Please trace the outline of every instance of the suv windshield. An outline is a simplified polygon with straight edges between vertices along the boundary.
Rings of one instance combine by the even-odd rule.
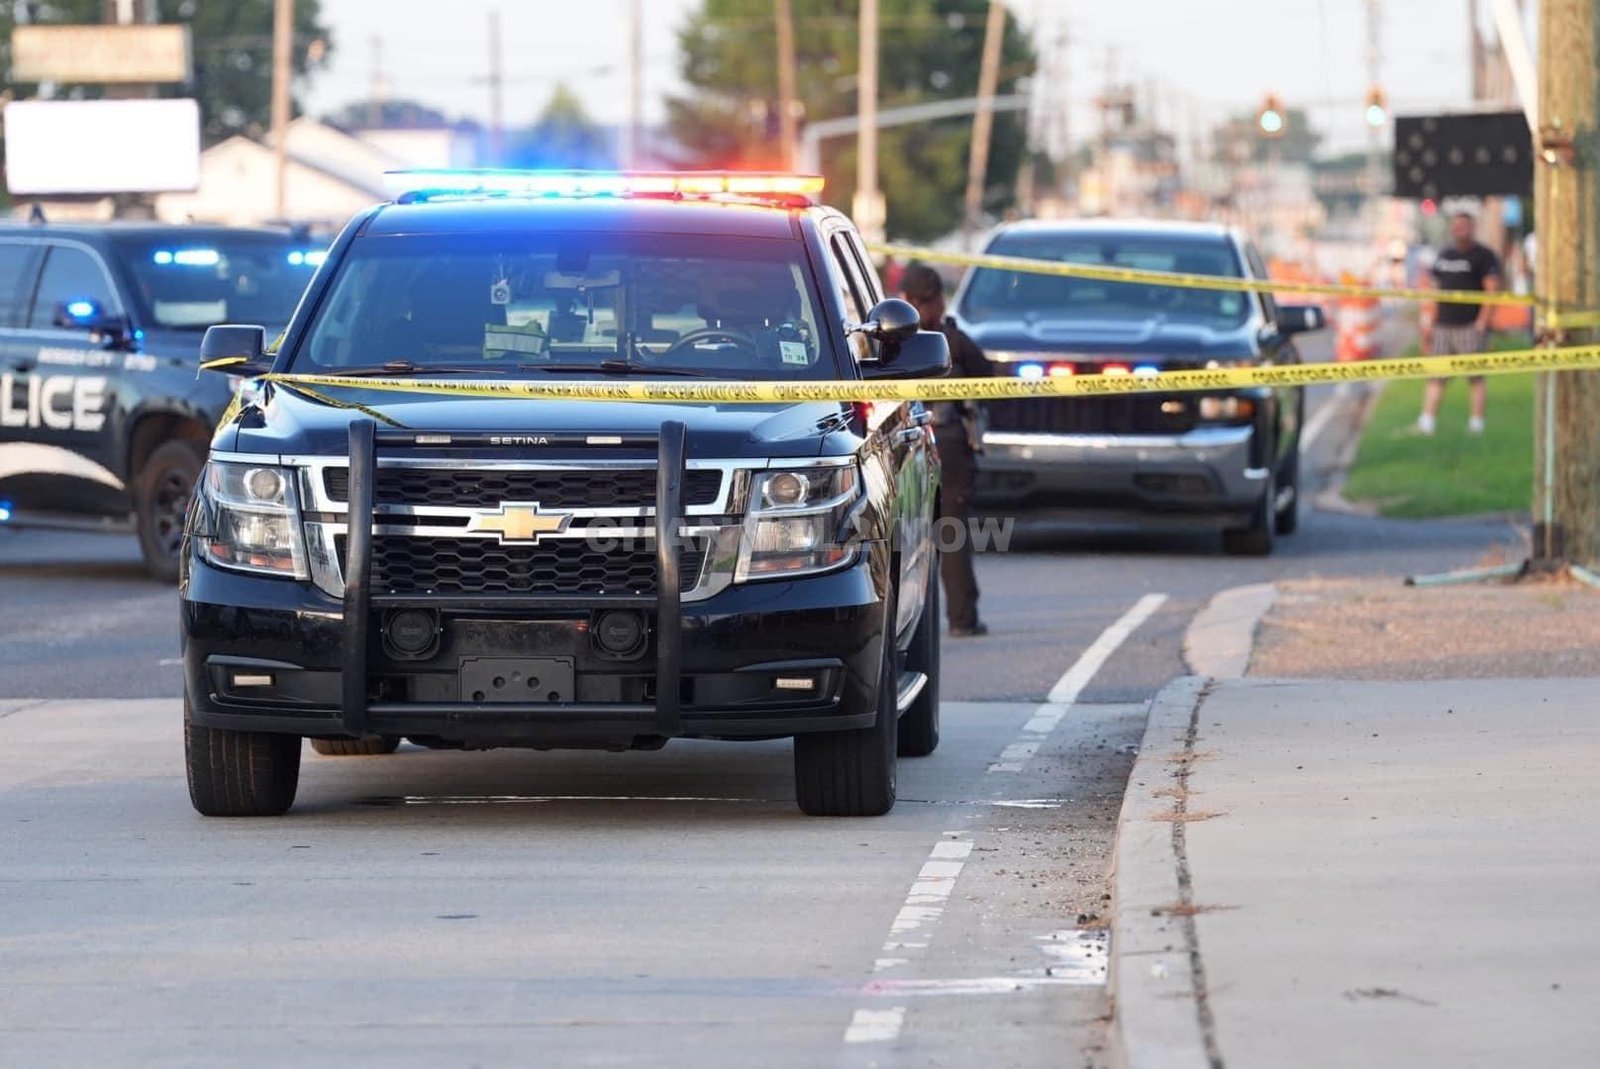
[[[143,319],[158,329],[196,331],[221,323],[255,323],[277,328],[287,323],[309,280],[326,253],[320,248],[286,235],[208,235],[197,239],[176,231],[170,236],[118,240],[116,250],[135,282]]]
[[[481,235],[403,235],[360,238],[345,259],[292,363],[300,371],[394,368],[423,373],[433,369],[460,372],[528,369],[577,375],[622,371],[757,379],[830,377],[834,367],[802,247],[798,242],[726,237],[525,232]]]
[[[1219,329],[1241,326],[1251,313],[1250,295],[987,269],[977,269],[959,304],[959,314],[966,321],[1062,319],[1157,319]],[[1018,233],[1002,235],[986,250],[991,254],[1064,262],[1241,278],[1241,266],[1232,245],[1220,237],[1212,239],[1150,235]]]

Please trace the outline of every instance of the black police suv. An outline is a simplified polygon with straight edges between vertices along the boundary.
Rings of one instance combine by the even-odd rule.
[[[214,427],[232,395],[223,376],[197,376],[200,332],[216,323],[244,320],[282,327],[324,253],[291,231],[156,225],[49,225],[0,225],[0,524],[106,530],[133,527],[152,575],[175,579],[185,512]]]
[[[335,241],[275,354],[263,356],[261,327],[217,326],[205,336],[205,358],[238,374],[277,373],[250,386],[242,409],[217,429],[189,525],[181,585],[188,776],[193,804],[204,815],[279,815],[294,799],[304,737],[322,754],[389,753],[402,737],[431,748],[658,748],[672,738],[759,739],[793,736],[798,805],[817,815],[881,815],[894,804],[896,755],[927,755],[938,743],[938,595],[931,527],[939,476],[928,415],[920,404],[599,402],[496,396],[503,383],[740,380],[773,384],[943,375],[950,365],[944,336],[922,331],[909,304],[884,299],[856,231],[842,214],[810,203],[800,179],[741,176],[526,176],[414,175],[421,187],[358,216]],[[373,379],[374,388],[295,380],[311,374]]]
[[[1300,428],[1304,405],[1301,388],[1248,388],[1205,394],[1144,394],[1073,398],[1039,398],[989,405],[975,499],[985,511],[1050,512],[1119,521],[1219,527],[1226,552],[1253,555],[1271,553],[1275,535],[1287,535],[1297,527]],[[1323,326],[1320,308],[1279,304],[1271,295],[1184,288],[984,268],[968,273],[954,302],[957,317],[1002,373],[1028,378],[1081,374],[1147,375],[1173,370],[1299,363],[1294,335]],[[1268,277],[1254,244],[1232,227],[1162,221],[1032,221],[1003,227],[989,238],[987,253],[1091,265],[1248,279]]]

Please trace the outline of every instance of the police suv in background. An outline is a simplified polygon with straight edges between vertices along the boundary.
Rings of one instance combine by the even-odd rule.
[[[213,428],[231,398],[231,382],[219,376],[196,376],[202,331],[216,323],[244,320],[282,327],[325,253],[288,230],[149,225],[0,225],[0,525],[135,531],[151,575],[175,579],[184,516]]]

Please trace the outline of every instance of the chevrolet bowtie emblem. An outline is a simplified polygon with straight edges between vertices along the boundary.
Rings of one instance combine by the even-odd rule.
[[[472,513],[467,529],[468,533],[493,533],[498,535],[500,544],[536,544],[542,535],[559,533],[565,529],[572,517],[571,513],[553,512],[541,512],[538,503],[508,503],[494,510],[480,510]]]

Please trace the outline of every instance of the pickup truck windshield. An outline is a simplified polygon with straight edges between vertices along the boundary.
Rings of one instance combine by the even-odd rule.
[[[1220,329],[1242,326],[1252,311],[1250,295],[986,269],[979,269],[963,295],[958,312],[967,322],[1056,320],[1155,319]],[[987,251],[992,254],[1085,264],[1241,278],[1241,266],[1231,245],[1222,239],[1204,240],[1147,235],[1053,234],[1002,234]]]
[[[722,237],[526,232],[505,234],[368,236],[352,245],[292,362],[294,370],[329,372],[402,368],[408,373],[530,370],[581,377],[624,370],[641,374],[694,374],[741,379],[825,378],[833,375],[834,355],[824,333],[802,245],[796,242]]]
[[[299,299],[325,253],[321,247],[283,235],[245,235],[183,239],[177,231],[172,237],[118,241],[115,248],[135,283],[143,320],[159,329],[197,331],[219,323],[255,323],[277,328],[287,324]]]

